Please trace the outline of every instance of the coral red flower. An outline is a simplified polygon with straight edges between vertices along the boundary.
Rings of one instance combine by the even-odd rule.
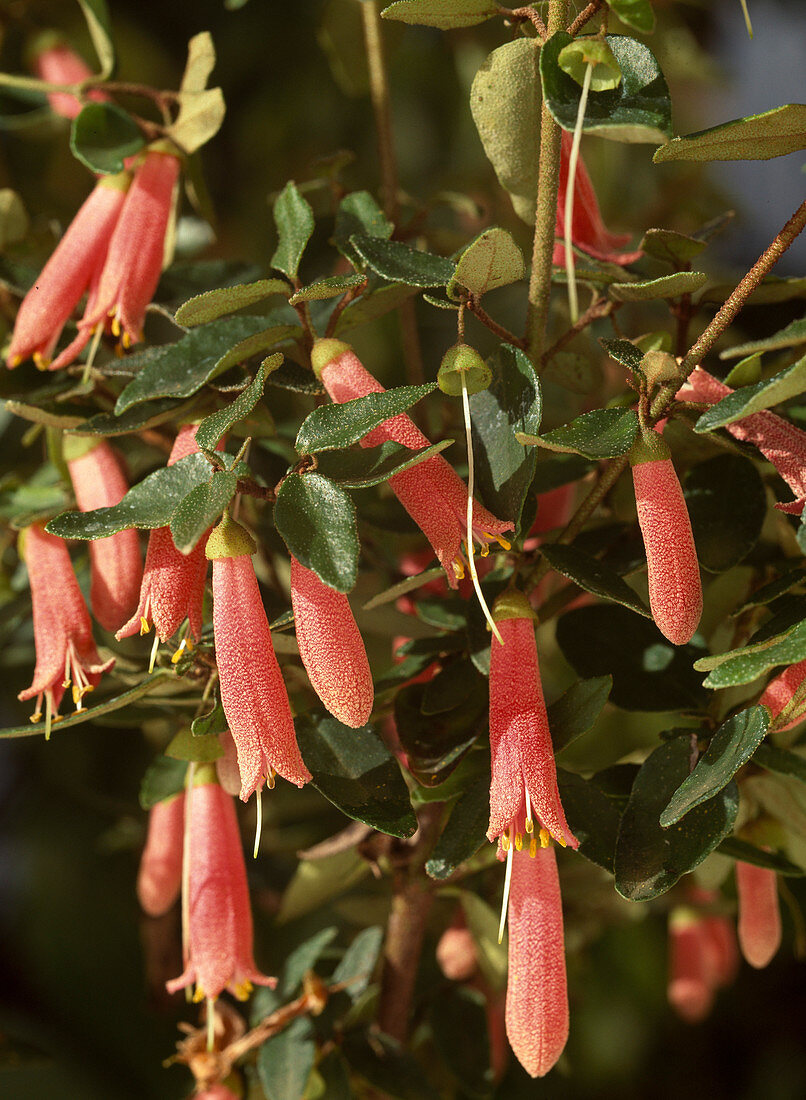
[[[85,346],[97,325],[109,325],[114,335],[119,336],[125,348],[141,339],[146,309],[156,288],[162,270],[165,236],[172,208],[174,191],[180,171],[180,160],[172,154],[152,148],[138,167],[114,229],[99,281],[93,286],[77,336],[53,363],[54,368],[65,366],[72,362]]]
[[[426,535],[446,573],[450,586],[456,588],[464,573],[466,548],[467,486],[440,454],[392,477],[388,483],[406,510]],[[338,340],[319,340],[314,345],[311,363],[333,401],[341,403],[372,393],[381,393],[385,390],[364,367],[350,346]],[[394,441],[415,451],[430,446],[430,442],[420,431],[408,415],[403,413],[387,421],[366,435],[360,442],[363,447],[378,446],[386,441]],[[515,526],[510,522],[500,521],[475,500],[473,506],[473,538],[480,544],[482,556],[486,556],[490,541],[497,541],[507,550],[510,544],[501,536]]]
[[[54,368],[50,360],[63,328],[84,293],[100,275],[106,257],[110,239],[124,203],[131,176],[124,172],[119,175],[106,177],[99,181],[76,215],[34,284],[23,299],[16,318],[12,339],[6,354],[7,367],[12,368],[31,357],[41,369]]]
[[[766,968],[780,946],[782,933],[776,874],[771,869],[736,861],[736,881],[739,911],[738,924],[738,937],[742,954],[748,963],[755,968]]]
[[[264,976],[256,968],[253,956],[253,926],[243,853],[233,800],[213,779],[200,772],[200,782],[189,790],[188,895],[185,901],[187,916],[186,968],[181,976],[167,983],[168,991],[172,993],[195,983],[194,1001],[218,997],[225,989],[240,999],[247,998],[253,983],[274,987],[276,979]]]
[[[509,903],[509,957],[506,1008],[506,1031],[510,1046],[524,1069],[533,1077],[544,1076],[555,1065],[565,1046],[569,1030],[569,1015],[561,896],[554,847],[539,848],[533,857],[524,850],[514,855]]]
[[[697,1023],[704,1019],[712,1008],[715,992],[711,969],[710,946],[705,922],[695,913],[681,909],[671,915],[669,923],[669,978],[667,992],[669,1002],[681,1018],[690,1023]]]
[[[34,632],[36,648],[36,663],[32,685],[17,696],[23,701],[33,698],[37,700],[33,721],[40,719],[43,697],[46,704],[47,735],[52,720],[58,716],[58,709],[66,688],[72,684],[72,696],[77,709],[82,709],[84,695],[97,685],[103,672],[112,667],[114,658],[102,663],[93,639],[89,614],[73,570],[66,544],[63,540],[49,534],[40,525],[32,525],[25,530],[23,551],[27,566],[33,606]]]
[[[603,221],[591,179],[580,156],[577,165],[574,183],[573,224],[571,238],[575,246],[597,259],[618,264],[629,264],[643,256],[642,250],[620,251],[630,238],[630,234],[615,234],[608,231]],[[560,178],[555,231],[555,237],[562,239],[565,235],[565,198],[568,180],[568,172],[573,136],[570,132],[562,131],[561,142]],[[557,243],[554,250],[553,264],[565,266],[564,245]]]
[[[67,44],[58,40],[53,40],[38,51],[34,59],[34,68],[38,78],[53,84],[79,84],[91,78],[93,74],[86,62]],[[65,118],[72,119],[78,115],[84,105],[77,97],[65,92],[48,93],[48,101],[53,111]],[[98,102],[108,101],[109,97],[98,89],[87,92],[86,99]]]
[[[795,695],[806,680],[806,659],[785,669],[771,680],[758,701],[770,710],[771,717],[774,721],[792,701]],[[791,729],[803,719],[806,708],[806,697],[802,697],[792,708],[786,724],[776,726],[777,731]]]
[[[150,809],[147,839],[141,858],[137,882],[137,895],[141,906],[146,913],[152,916],[160,916],[169,910],[179,896],[182,878],[185,803],[184,791],[170,798],[158,802]]]
[[[365,648],[347,597],[324,584],[315,574],[291,556],[291,595],[296,635],[302,660],[312,686],[329,712],[346,725],[357,728],[368,722],[374,699],[374,687]]]
[[[522,593],[508,591],[496,601],[493,613],[504,643],[492,640],[489,683],[490,697],[489,719],[492,775],[490,794],[490,820],[487,834],[490,841],[501,836],[504,852],[512,845],[519,849],[525,842],[533,853],[537,847],[534,818],[541,833],[540,840],[545,847],[551,835],[563,846],[578,847],[578,841],[567,825],[559,795],[553,749],[541,684],[534,627],[534,613]]]
[[[630,454],[638,518],[647,557],[650,606],[654,620],[660,631],[674,644],[681,645],[689,641],[698,627],[702,611],[702,592],[700,576],[690,519],[681,487],[666,445],[658,432],[648,429],[642,433]]]
[[[188,620],[190,634],[197,640],[200,636],[207,563],[205,548],[208,533],[204,534],[190,554],[184,554],[177,550],[169,527],[152,529],[149,540],[138,605],[131,619],[116,632],[118,640],[138,632],[146,634],[152,621],[162,643],[172,637],[183,621]],[[180,429],[168,459],[168,466],[199,450],[195,440],[198,424],[186,424]]]
[[[287,692],[274,651],[269,627],[251,559],[255,544],[247,532],[231,519],[225,519],[210,535],[206,549],[207,557],[213,560],[214,635],[222,705],[236,746],[242,786],[241,797],[245,801],[267,777],[271,786],[275,772],[300,787],[312,779],[298,749]]]
[[[138,602],[143,567],[138,532],[134,529],[125,529],[105,538],[89,541],[91,572],[90,600],[94,617],[106,630],[113,632],[129,619]],[[128,484],[115,452],[107,442],[69,436],[65,443],[65,455],[79,510],[85,512],[118,504],[128,490]]]
[[[475,941],[460,912],[449,927],[442,934],[436,948],[436,958],[443,975],[451,981],[464,982],[472,978],[478,968],[478,956]]]

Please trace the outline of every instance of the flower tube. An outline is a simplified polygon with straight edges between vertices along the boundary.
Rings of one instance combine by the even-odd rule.
[[[150,916],[160,916],[169,910],[179,896],[182,878],[185,799],[184,791],[172,797],[155,803],[150,809],[147,839],[141,858],[137,882],[137,896],[143,910]]]
[[[80,84],[92,78],[92,71],[80,55],[75,52],[70,46],[55,35],[49,35],[40,41],[36,51],[33,64],[36,74],[39,78],[52,84]],[[48,101],[52,110],[66,119],[74,119],[80,112],[84,105],[76,96],[63,92],[53,92],[48,94]],[[109,97],[104,93],[96,89],[86,93],[86,99],[95,102],[108,101]]]
[[[806,680],[806,659],[805,659],[785,669],[770,681],[759,699],[759,703],[769,708],[773,722],[789,707],[794,697]],[[775,725],[778,731],[791,729],[803,719],[806,708],[806,698],[802,698],[792,706],[788,719],[784,725]]]
[[[742,955],[751,966],[758,969],[766,967],[774,956],[780,946],[782,933],[776,874],[770,869],[736,861],[736,882],[739,908],[738,935]]]

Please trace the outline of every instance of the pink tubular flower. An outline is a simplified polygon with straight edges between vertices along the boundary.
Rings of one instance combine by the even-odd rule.
[[[583,251],[597,259],[618,264],[630,264],[644,255],[641,249],[627,252],[618,251],[630,240],[630,234],[614,234],[608,231],[603,221],[591,179],[580,156],[577,165],[574,183],[574,193],[572,243]],[[568,180],[568,172],[573,136],[570,132],[562,131],[560,169],[560,182],[556,217],[555,236],[562,239],[565,234],[565,197]],[[554,250],[553,264],[565,266],[564,245],[557,243]]]
[[[213,562],[214,637],[220,683],[221,702],[236,746],[241,780],[241,797],[245,802],[266,777],[272,786],[275,772],[300,787],[312,779],[298,749],[287,692],[274,651],[269,627],[251,559],[256,545],[243,527],[226,517],[212,532],[206,545],[206,554]]]
[[[113,334],[127,347],[141,339],[146,309],[156,288],[162,270],[165,235],[172,208],[174,189],[180,172],[180,160],[172,154],[151,148],[137,169],[113,233],[100,277],[93,287],[77,336],[53,363],[54,369],[70,364],[85,346],[96,327],[110,323]]]
[[[795,695],[806,680],[806,658],[775,676],[768,684],[759,700],[760,705],[767,706],[774,721],[792,701]],[[791,729],[803,719],[806,708],[806,698],[802,698],[799,702],[795,703],[786,724],[775,726],[778,731]]]
[[[170,909],[179,895],[182,877],[185,796],[183,792],[157,803],[150,810],[146,844],[141,857],[137,882],[137,896],[143,910],[150,916],[160,916]]]
[[[689,641],[698,627],[702,611],[702,592],[699,569],[689,515],[680,484],[667,448],[660,434],[653,430],[643,430],[630,454],[638,518],[647,557],[650,606],[654,620],[659,629],[673,644],[682,645]]]
[[[446,573],[450,586],[456,588],[464,573],[466,541],[467,486],[440,454],[389,478],[389,485],[412,518],[424,532]],[[325,339],[316,341],[311,356],[313,367],[333,401],[341,403],[372,393],[381,393],[385,390],[364,367],[350,346],[338,340]],[[430,446],[430,441],[422,434],[408,415],[403,413],[385,422],[365,436],[360,442],[363,447],[378,446],[386,441],[394,441],[415,451]],[[503,532],[514,529],[512,523],[499,520],[475,500],[473,506],[473,538],[480,544],[482,556],[487,556],[489,542],[495,540],[508,550],[510,545],[502,536]]]
[[[94,617],[107,631],[114,632],[129,618],[137,605],[143,568],[137,529],[125,529],[110,536],[89,541],[91,572],[90,600]],[[128,490],[128,484],[115,453],[106,441],[73,437],[66,440],[65,455],[79,510],[85,512],[118,504]]]
[[[443,975],[449,980],[459,982],[468,981],[478,970],[478,954],[474,938],[468,928],[460,911],[451,925],[442,934],[436,948],[436,958]]]
[[[276,980],[261,974],[256,968],[253,956],[253,928],[244,859],[233,800],[213,779],[211,769],[209,777],[199,774],[200,783],[189,790],[188,895],[185,901],[187,916],[186,968],[181,976],[167,983],[170,994],[195,983],[194,1001],[218,997],[225,988],[241,1000],[247,997],[254,983],[274,987]]]
[[[183,621],[187,618],[191,635],[197,641],[201,632],[204,591],[207,568],[205,549],[207,534],[203,536],[189,554],[183,554],[176,549],[169,527],[153,529],[150,534],[143,577],[139,595],[139,603],[131,619],[116,632],[117,640],[138,633],[146,633],[152,621],[157,634],[163,643],[173,636]],[[194,437],[198,424],[187,424],[180,429],[168,459],[168,466],[199,450]]]
[[[509,956],[506,1010],[506,1030],[510,1046],[524,1069],[533,1077],[544,1076],[555,1065],[566,1044],[569,1028],[569,1017],[561,895],[554,848],[539,848],[532,859],[525,850],[514,855],[509,903]]]
[[[63,42],[55,39],[37,52],[34,61],[34,68],[38,78],[53,84],[77,84],[92,78],[92,72],[84,60],[69,46]],[[84,104],[71,94],[63,92],[48,93],[48,101],[53,111],[66,119],[74,119],[80,112]],[[87,92],[86,99],[98,102],[108,101],[109,96],[98,90]]]
[[[551,835],[563,846],[578,847],[578,842],[567,824],[559,795],[553,749],[540,678],[534,627],[534,613],[522,593],[507,591],[496,602],[492,613],[505,644],[492,640],[489,684],[490,694],[489,716],[492,778],[490,793],[490,820],[487,835],[490,840],[501,837],[503,850],[507,852],[512,844],[518,851],[524,845],[524,832],[531,855],[537,852],[538,838],[534,836],[534,812],[540,832],[540,842],[545,848]]]
[[[739,910],[738,935],[742,955],[751,966],[758,969],[766,967],[776,953],[781,943],[781,924],[776,875],[771,869],[736,861],[736,880]]]
[[[50,360],[63,328],[84,293],[100,275],[114,227],[122,209],[131,178],[128,172],[115,176],[105,177],[99,181],[76,215],[34,284],[23,299],[18,312],[10,345],[6,354],[6,365],[11,369],[31,357],[40,369],[54,368]]]
[[[346,596],[329,587],[292,556],[291,561],[291,595],[296,635],[302,660],[312,686],[328,711],[344,724],[354,728],[362,726],[368,721],[374,702],[374,687],[365,648]]]
[[[32,720],[37,721],[41,716],[42,698],[46,701],[46,735],[49,735],[51,721],[58,716],[58,709],[66,687],[72,683],[72,696],[77,709],[82,709],[84,695],[96,686],[102,673],[113,666],[114,658],[102,663],[94,642],[89,615],[75,576],[65,541],[49,534],[39,524],[26,528],[24,539],[24,554],[27,565],[33,605],[34,632],[36,648],[36,663],[32,685],[17,696],[23,701],[36,697],[36,711]]]
[[[667,992],[669,1002],[681,1018],[690,1023],[698,1023],[707,1016],[713,1005],[715,989],[712,979],[708,937],[704,921],[696,914],[683,910],[672,913],[669,923],[669,978]]]

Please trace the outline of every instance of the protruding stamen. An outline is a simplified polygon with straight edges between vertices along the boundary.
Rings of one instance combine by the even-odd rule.
[[[262,831],[263,818],[262,807],[262,788],[258,787],[256,794],[256,823],[254,844],[253,851],[253,858],[257,859],[259,850]]]
[[[53,721],[53,697],[51,691],[45,692],[46,706],[45,739],[47,742],[50,738]]]
[[[160,641],[159,634],[155,631],[154,639],[152,645],[149,664],[149,674],[152,673],[155,665]],[[172,660],[175,664],[177,658],[177,654],[172,655]],[[181,655],[181,650],[177,652]]]
[[[207,1052],[212,1053],[215,1048],[215,1021],[214,998],[208,997],[206,998]]]
[[[534,828],[534,823],[532,815],[532,810],[531,801],[528,789],[524,783],[525,803],[526,812],[525,821],[525,830],[527,834],[532,835]]]
[[[50,368],[51,358],[37,351],[32,356],[36,368],[40,371],[46,371]],[[22,361],[20,357],[18,361]]]
[[[508,848],[502,904],[499,926],[498,937],[498,944],[502,942],[504,930],[506,923],[511,882],[512,866],[514,854],[514,848],[510,844]]]
[[[512,546],[511,542],[500,535],[496,535],[495,537],[500,546],[506,551],[510,551]]]
[[[150,629],[150,624],[145,616],[140,616],[140,636],[146,635]]]
[[[549,847],[551,835],[547,829],[541,828],[539,832],[539,838],[541,847],[545,848]]]
[[[276,776],[276,772],[270,765],[266,778],[267,787],[271,790],[275,789]]]
[[[463,580],[465,575],[464,567],[460,559],[458,558],[452,562],[452,566],[455,574],[458,580]]]
[[[489,544],[485,542],[482,546],[480,551],[480,555],[482,558],[486,558],[489,556],[490,550]]]

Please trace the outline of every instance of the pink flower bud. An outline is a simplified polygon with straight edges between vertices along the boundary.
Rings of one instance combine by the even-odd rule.
[[[93,615],[106,630],[113,632],[130,617],[137,605],[143,568],[138,533],[135,529],[126,529],[108,537],[90,541],[91,586],[90,597]],[[91,443],[91,448],[74,458],[70,458],[70,445],[67,449],[68,467],[79,510],[88,511],[118,504],[128,490],[128,484],[114,451],[105,440]],[[76,438],[75,444],[81,448],[86,441]]]
[[[36,54],[34,65],[36,75],[41,79],[53,84],[79,84],[92,77],[92,71],[83,59],[69,46],[63,42],[54,41]],[[65,118],[72,119],[78,115],[84,105],[77,97],[63,92],[48,93],[48,101],[53,111]],[[108,101],[109,96],[98,90],[87,92],[86,99],[98,102]]]
[[[780,947],[782,933],[776,874],[771,869],[736,861],[736,881],[739,911],[738,924],[738,936],[742,955],[751,966],[758,969],[766,967]]]
[[[426,535],[446,573],[450,586],[456,588],[464,573],[466,554],[467,486],[441,455],[437,455],[389,479],[389,484],[405,509]],[[341,403],[372,393],[381,393],[385,390],[366,369],[348,345],[336,340],[316,341],[312,354],[314,368],[333,401]],[[408,415],[403,413],[385,422],[365,436],[360,442],[363,447],[378,446],[386,441],[393,441],[411,449],[418,450],[430,446],[430,442],[420,431]],[[481,505],[473,501],[473,538],[480,544],[482,556],[486,556],[490,542],[497,541],[507,550],[510,544],[501,535],[515,526],[510,522],[500,521]]]
[[[478,967],[478,962],[476,945],[473,937],[460,915],[443,933],[436,947],[436,959],[444,976],[451,981],[464,982],[470,979],[475,973]]]
[[[649,598],[653,618],[660,631],[674,644],[681,645],[689,641],[698,627],[702,611],[702,593],[699,569],[689,515],[678,478],[663,440],[657,432],[647,431],[630,454],[638,519],[644,542],[648,568]]]
[[[565,1047],[569,1029],[569,1018],[561,895],[554,847],[539,848],[532,858],[525,850],[514,854],[508,916],[509,934],[509,962],[506,1007],[506,1029],[509,1042],[520,1063],[532,1077],[544,1076],[552,1069]]]
[[[669,924],[669,978],[667,992],[669,1002],[680,1017],[689,1023],[698,1023],[708,1015],[713,1005],[715,988],[712,964],[713,958],[709,935],[704,921],[698,915],[684,911],[679,911],[672,914]]]
[[[785,669],[771,680],[760,698],[759,703],[769,709],[773,720],[777,718],[788,704],[806,679],[806,659]],[[794,716],[783,725],[776,725],[777,730],[787,730],[792,728],[802,721],[806,707],[806,697],[794,707]]]
[[[46,702],[48,727],[58,710],[65,688],[72,684],[72,697],[78,709],[82,708],[84,695],[97,685],[103,672],[112,667],[114,658],[102,663],[93,639],[90,618],[73,570],[66,544],[63,540],[47,533],[42,526],[33,525],[26,529],[24,539],[24,554],[28,570],[33,607],[36,664],[32,685],[18,695],[19,700],[37,699],[34,721],[40,719],[43,696]]]
[[[200,635],[207,564],[205,549],[207,538],[206,532],[188,555],[177,550],[169,527],[153,529],[149,537],[144,574],[139,595],[139,604],[131,619],[116,632],[118,640],[138,632],[145,633],[152,621],[161,641],[165,642],[174,634],[184,620],[188,620],[190,633],[197,641]],[[181,459],[199,450],[194,437],[199,424],[187,424],[180,429],[170,454],[167,465],[172,465]]]
[[[301,657],[312,686],[328,711],[344,724],[354,728],[362,726],[368,721],[374,702],[374,687],[365,648],[346,596],[326,585],[312,572],[291,556],[291,595],[297,639]]]
[[[265,976],[256,969],[253,957],[253,926],[242,846],[232,798],[216,782],[203,782],[189,790],[188,896],[185,901],[187,921],[186,968],[180,977],[167,983],[168,992],[173,993],[194,983],[196,988],[194,999],[215,998],[225,989],[244,1000],[255,983],[274,987],[276,980]]]
[[[137,895],[142,909],[150,916],[160,916],[169,910],[179,896],[182,877],[185,797],[183,792],[173,797],[156,803],[150,810],[146,844],[141,857],[137,883]]]

